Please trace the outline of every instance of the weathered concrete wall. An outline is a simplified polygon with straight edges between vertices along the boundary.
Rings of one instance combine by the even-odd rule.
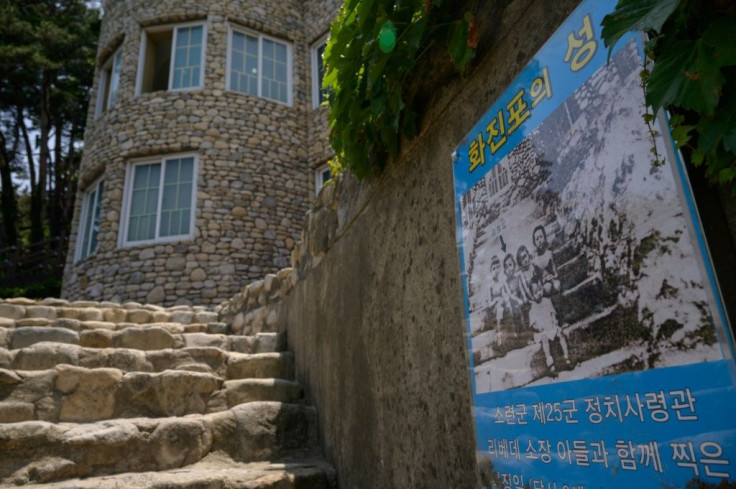
[[[471,398],[462,317],[462,296],[456,239],[450,154],[476,121],[576,5],[577,0],[550,3],[543,0],[484,2],[477,13],[482,33],[479,59],[468,79],[435,75],[448,72],[440,59],[433,68],[435,85],[423,90],[428,102],[420,136],[407,145],[399,160],[376,181],[358,184],[348,179],[329,189],[307,216],[308,228],[291,261],[299,280],[280,306],[277,328],[288,330],[288,344],[297,356],[297,375],[320,414],[320,428],[327,457],[336,467],[342,489],[399,488],[476,488]]]

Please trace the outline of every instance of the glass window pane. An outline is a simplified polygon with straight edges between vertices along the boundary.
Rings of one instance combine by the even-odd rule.
[[[139,223],[139,218],[131,216],[129,220],[128,227],[128,234],[127,241],[134,241],[139,240],[137,236],[139,235],[137,231]]]
[[[151,187],[155,186],[157,189],[160,181],[161,163],[157,163],[156,164],[146,165],[150,167],[150,169],[148,182],[148,186]]]
[[[149,216],[148,215],[147,222],[146,235],[148,238],[146,239],[151,239],[155,237],[156,214]]]
[[[274,59],[274,42],[269,40],[264,39],[263,42],[263,55],[264,59]]]
[[[189,65],[193,68],[199,68],[201,64],[201,60],[202,48],[196,48],[191,49],[189,53]]]
[[[182,211],[172,211],[170,217],[170,224],[169,235],[176,235],[181,234],[181,228],[180,224]]]
[[[276,69],[275,78],[280,81],[285,82],[286,82],[287,78],[287,75],[286,64],[282,64],[280,63],[276,65]]]
[[[87,194],[84,202],[85,220],[83,224],[81,249],[80,258],[85,258],[89,253],[88,248],[90,240],[90,236],[92,227],[93,209],[92,207],[93,203],[93,194]]]
[[[275,54],[274,58],[278,61],[285,63],[287,62],[287,50],[286,45],[278,43],[275,43]]]
[[[131,214],[135,215],[139,215],[144,214],[146,209],[145,204],[146,202],[145,198],[146,194],[145,190],[137,190],[132,193]]]
[[[116,98],[118,90],[121,66],[122,56],[122,51],[119,50],[113,59],[113,63],[111,75],[109,93],[108,108],[114,106],[116,102]]]
[[[183,209],[190,209],[192,200],[192,182],[187,184],[183,184],[180,189],[178,206]]]
[[[232,46],[234,51],[241,52],[245,51],[245,36],[241,33],[237,32],[233,32],[233,42]]]
[[[166,165],[164,177],[164,184],[166,185],[178,182],[180,159],[172,159],[166,161]]]
[[[179,159],[180,165],[180,181],[185,182],[190,182],[193,180],[193,176],[194,158],[190,157]]]
[[[146,204],[145,203],[146,214],[155,214],[158,202],[158,189],[154,190],[156,191],[151,191],[147,192],[145,196],[145,200]]]
[[[232,72],[238,73],[242,73],[244,70],[243,63],[244,57],[239,53],[234,52],[232,57],[231,64],[231,68]]]
[[[189,213],[181,212],[181,218],[179,232],[182,234],[188,234],[190,230],[191,217],[191,213]]]
[[[245,72],[250,75],[255,76],[258,74],[258,61],[256,57],[248,56],[246,59],[246,68]]]
[[[98,183],[96,195],[94,209],[94,216],[91,233],[89,250],[88,254],[91,254],[95,252],[97,247],[97,240],[101,219],[101,203],[103,195],[103,182]]]
[[[263,77],[267,79],[273,79],[274,77],[274,68],[273,64],[270,60],[264,59],[263,64]]]
[[[161,231],[160,235],[163,236],[167,236],[171,235],[170,230],[170,219],[169,221],[170,213],[168,212],[162,212],[161,218],[161,222],[160,227]]]
[[[189,36],[190,28],[178,28],[176,36],[177,40],[176,41],[176,48],[184,47],[190,44],[189,41]]]
[[[133,188],[136,189],[145,188],[148,184],[148,177],[150,170],[150,165],[139,165],[134,168],[134,177]]]
[[[258,57],[258,39],[255,37],[247,36],[246,43],[246,53],[250,56]]]
[[[190,27],[190,44],[195,45],[199,45],[203,44],[202,40],[203,32],[203,27],[201,26]]]
[[[177,208],[176,207],[177,195],[177,185],[165,185],[162,202],[162,212]]]
[[[198,87],[200,78],[199,71],[201,70],[203,45],[202,42],[202,36],[203,30],[202,26],[193,27],[178,28],[177,31],[176,49],[174,55],[174,76],[172,82],[172,88],[176,89]]]
[[[191,214],[191,197],[193,182],[194,159],[190,157],[166,161],[164,178],[166,183],[163,190],[162,217],[159,233],[160,237],[181,235],[189,232],[189,226],[182,227],[182,222],[189,221]],[[165,214],[167,219],[162,219]]]
[[[128,225],[128,241],[136,241],[155,238],[155,218],[157,211],[160,180],[160,163],[138,165],[134,166],[134,188],[131,197]]]
[[[188,66],[187,57],[188,52],[186,48],[177,48],[175,54],[175,69],[183,68]]]

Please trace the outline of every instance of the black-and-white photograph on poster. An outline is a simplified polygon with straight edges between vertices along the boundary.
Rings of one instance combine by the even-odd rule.
[[[671,167],[650,165],[653,140],[637,128],[629,131],[626,126],[643,112],[644,97],[640,84],[641,57],[633,40],[610,60],[463,196],[461,204],[464,256],[476,393],[723,359],[716,335],[703,277],[694,258],[696,252]]]

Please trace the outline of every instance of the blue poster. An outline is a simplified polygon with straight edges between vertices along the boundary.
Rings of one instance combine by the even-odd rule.
[[[620,40],[610,57],[600,38],[601,20],[615,8],[615,0],[586,1],[572,14],[470,132],[453,155],[458,239],[461,258],[476,433],[476,448],[481,488],[552,489],[683,488],[736,488],[736,398],[733,342],[682,164],[668,136],[651,139],[643,121],[644,97],[639,75],[643,64],[641,40],[635,34]],[[665,166],[651,166],[653,145],[661,155],[668,155]]]

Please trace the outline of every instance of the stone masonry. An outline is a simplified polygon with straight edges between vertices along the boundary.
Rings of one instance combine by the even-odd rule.
[[[19,298],[0,301],[0,486],[116,488],[166,488],[335,489],[335,471],[322,459],[318,443],[316,409],[304,403],[302,387],[293,380],[293,355],[286,350],[285,334],[271,329],[248,335],[235,334],[230,323],[218,321],[218,315],[202,307],[177,306],[169,308],[131,303],[49,300],[39,302]]]
[[[281,0],[275,2],[167,0],[148,2],[142,0],[106,1],[97,57],[98,70],[91,98],[70,250],[63,280],[63,297],[71,299],[137,301],[163,305],[192,304],[214,305],[233,296],[244,284],[288,265],[310,201],[315,196],[313,171],[331,156],[326,140],[326,109],[312,109],[310,46],[325,35],[340,3],[336,0],[303,1]],[[120,234],[125,212],[123,202],[126,174],[131,163],[147,157],[161,158],[182,153],[198,157],[193,239],[121,246]],[[189,22],[205,22],[206,40],[202,89],[151,92],[135,95],[143,31],[148,28]],[[289,105],[228,90],[226,84],[228,29],[232,25],[279,40],[291,45],[293,104]],[[104,181],[96,252],[75,262],[84,195],[101,176]],[[116,104],[98,116],[96,110],[104,66],[120,48],[122,57]]]

